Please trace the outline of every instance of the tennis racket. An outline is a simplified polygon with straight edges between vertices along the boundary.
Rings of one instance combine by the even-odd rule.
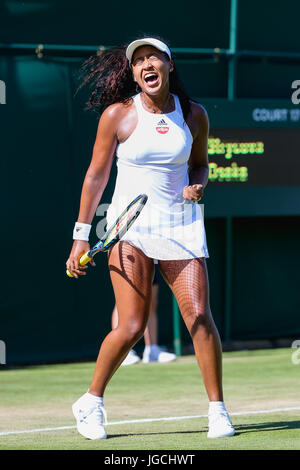
[[[113,225],[108,229],[104,235],[94,246],[91,250],[82,255],[79,262],[81,266],[85,265],[99,252],[105,252],[118,242],[122,237],[126,233],[137,218],[145,205],[147,201],[148,197],[146,194],[141,194],[134,199],[126,208],[117,219]],[[66,272],[69,277],[74,277],[68,270]]]

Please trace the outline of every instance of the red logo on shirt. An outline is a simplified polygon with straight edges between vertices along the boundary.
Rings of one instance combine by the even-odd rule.
[[[162,121],[161,119],[157,125],[156,130],[161,134],[165,134],[169,131],[169,127],[168,127],[166,122],[165,122],[163,118]]]

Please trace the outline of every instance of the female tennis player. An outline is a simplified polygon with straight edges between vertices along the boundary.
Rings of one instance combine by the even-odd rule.
[[[118,171],[114,193],[107,215],[108,227],[132,199],[142,193],[147,194],[148,200],[144,210],[122,239],[108,251],[108,264],[119,316],[118,327],[108,334],[101,345],[92,380],[87,392],[74,403],[72,407],[79,433],[90,439],[106,438],[103,396],[107,384],[130,350],[143,335],[149,314],[154,263],[158,263],[162,275],[176,297],[181,314],[191,336],[209,400],[209,428],[207,436],[212,438],[233,436],[234,430],[224,404],[222,385],[222,353],[219,335],[212,317],[209,302],[209,287],[206,262],[208,253],[201,206],[194,203],[201,199],[208,180],[208,164],[207,145],[209,124],[207,113],[201,105],[190,100],[180,83],[168,44],[156,38],[142,38],[132,42],[126,47],[114,48],[91,57],[84,63],[83,70],[88,73],[82,85],[93,82],[94,86],[87,108],[106,107],[100,118],[91,162],[83,183],[79,214],[74,230],[74,243],[66,265],[74,277],[85,275],[87,266],[79,266],[79,257],[89,249],[88,237],[93,217],[108,181],[114,156],[116,154]]]

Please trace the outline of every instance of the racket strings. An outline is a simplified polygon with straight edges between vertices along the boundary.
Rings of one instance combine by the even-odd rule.
[[[125,213],[121,215],[113,227],[109,231],[106,239],[103,245],[104,247],[110,243],[114,238],[118,236],[119,238],[128,230],[135,219],[137,215],[137,211],[140,211],[144,205],[138,200],[136,203],[129,207]]]

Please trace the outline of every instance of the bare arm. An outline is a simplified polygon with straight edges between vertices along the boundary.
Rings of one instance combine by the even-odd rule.
[[[194,105],[193,111],[196,127],[196,131],[189,161],[189,186],[186,186],[184,192],[184,198],[195,201],[202,197],[205,188],[208,182],[209,167],[208,164],[208,144],[209,122],[207,114],[203,107],[199,105]]]
[[[91,162],[87,171],[82,188],[78,221],[84,223],[91,224],[97,208],[108,181],[117,144],[118,110],[118,105],[112,105],[105,110],[99,121],[96,138],[94,144]],[[78,278],[79,275],[84,275],[87,266],[81,267],[79,261],[81,255],[90,249],[89,242],[83,241],[75,240],[73,244],[72,249],[66,264],[67,268],[74,277]]]
[[[108,108],[102,115],[99,122],[95,143],[93,148],[93,152],[91,162],[85,177],[82,189],[78,219],[79,222],[91,224],[97,207],[108,182],[117,143],[117,140],[115,124],[115,109]]]

